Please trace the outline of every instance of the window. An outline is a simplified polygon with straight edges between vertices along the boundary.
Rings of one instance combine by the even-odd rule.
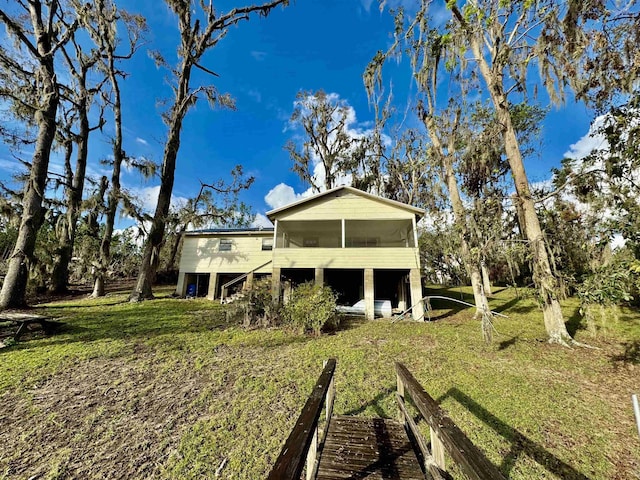
[[[219,252],[228,252],[232,250],[232,240],[230,239],[220,239],[219,246]]]
[[[303,247],[318,247],[319,245],[319,241],[318,237],[311,237],[307,238],[303,238]]]
[[[262,251],[269,251],[273,250],[273,238],[263,238],[262,241]]]

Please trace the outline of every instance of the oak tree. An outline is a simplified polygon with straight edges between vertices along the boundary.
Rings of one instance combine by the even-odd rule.
[[[217,73],[203,65],[203,56],[220,42],[227,34],[230,27],[249,19],[253,13],[264,17],[268,16],[275,7],[288,5],[288,0],[273,0],[263,4],[234,8],[227,12],[221,13],[216,10],[211,1],[207,6],[203,0],[196,2],[192,0],[165,0],[177,18],[180,38],[177,54],[179,61],[175,68],[171,68],[158,52],[153,55],[158,64],[169,68],[172,74],[171,85],[174,97],[171,105],[163,115],[168,130],[162,160],[159,195],[148,236],[145,241],[143,257],[135,287],[130,296],[132,302],[153,298],[152,285],[159,262],[160,249],[164,239],[167,216],[169,212],[175,176],[175,170],[180,144],[183,121],[189,110],[203,97],[213,106],[234,107],[231,96],[219,92],[215,85],[201,85],[194,88],[192,84],[192,73],[197,69],[215,77]]]

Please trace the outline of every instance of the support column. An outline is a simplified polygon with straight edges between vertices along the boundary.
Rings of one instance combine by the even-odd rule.
[[[254,276],[254,272],[250,272],[249,274],[248,272],[246,279],[245,278],[244,290],[251,290],[252,286],[253,286]]]
[[[279,303],[280,301],[281,277],[281,268],[277,267],[273,267],[272,272],[272,295],[273,301]]]
[[[324,286],[324,268],[316,268],[315,271],[315,284],[317,285]]]
[[[404,275],[400,280],[398,286],[398,307],[400,311],[405,311],[408,307],[407,303],[406,286],[406,278]]]
[[[374,269],[368,268],[364,270],[364,288],[365,310],[365,316],[367,320],[373,320],[375,316],[374,307]]]
[[[212,300],[216,299],[215,298],[215,292],[216,292],[218,276],[217,273],[211,273],[210,276],[208,293],[207,294],[207,299]]]
[[[181,297],[184,297],[186,292],[185,291],[185,273],[181,271],[179,274],[176,289],[176,294]]]
[[[276,218],[274,225],[273,243],[273,247],[271,248],[275,249],[277,247],[277,243],[278,225],[278,221]]]
[[[416,219],[414,215],[412,218],[412,226],[414,241],[414,248],[418,248],[418,237]]]
[[[416,268],[410,270],[410,283],[411,295],[412,315],[414,320],[424,321],[424,306],[422,301],[421,301],[423,297],[421,281],[420,270]]]

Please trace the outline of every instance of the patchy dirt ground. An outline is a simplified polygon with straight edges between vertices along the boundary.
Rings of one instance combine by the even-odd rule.
[[[594,368],[594,378],[589,380],[581,379],[580,384],[581,395],[583,399],[592,398],[599,398],[601,403],[610,405],[615,414],[609,421],[608,425],[604,423],[600,424],[593,419],[585,419],[587,424],[592,421],[591,428],[604,430],[609,429],[616,431],[619,439],[627,439],[618,443],[618,448],[611,450],[607,455],[610,461],[616,465],[616,471],[610,478],[618,480],[636,479],[640,480],[640,444],[632,406],[631,395],[635,393],[640,394],[640,357],[636,354],[628,354],[635,344],[636,353],[639,342],[627,342],[621,345],[609,342],[599,343],[600,351],[595,355],[602,355],[610,360],[600,368]],[[576,349],[575,354],[580,363],[587,364],[594,358],[594,353],[586,349]]]
[[[143,367],[126,365],[121,358],[107,360],[99,359],[81,362],[72,370],[56,376],[20,394],[6,392],[0,396],[3,409],[0,415],[0,443],[4,452],[11,452],[10,457],[3,460],[5,477],[30,479],[49,478],[150,478],[158,476],[166,459],[173,453],[185,426],[193,424],[204,412],[197,402],[201,386],[207,379],[205,373],[192,371],[186,364],[173,371],[159,370],[152,360]]]

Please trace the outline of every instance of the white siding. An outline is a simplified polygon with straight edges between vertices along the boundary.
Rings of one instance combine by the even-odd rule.
[[[272,238],[272,232],[263,234],[249,235],[228,235],[186,236],[183,244],[180,265],[180,272],[197,273],[245,273],[271,260],[273,251],[262,251],[262,238]],[[219,239],[232,239],[232,249],[228,252],[218,252]],[[257,273],[271,273],[271,264],[257,270]]]
[[[420,268],[418,249],[414,248],[301,248],[297,249],[275,249],[273,257],[273,267],[288,268],[356,268],[405,269]]]
[[[304,220],[357,219],[369,220],[378,219],[411,219],[415,214],[410,211],[373,199],[361,196],[350,192],[339,191],[314,201],[309,202],[274,215],[279,220]]]

